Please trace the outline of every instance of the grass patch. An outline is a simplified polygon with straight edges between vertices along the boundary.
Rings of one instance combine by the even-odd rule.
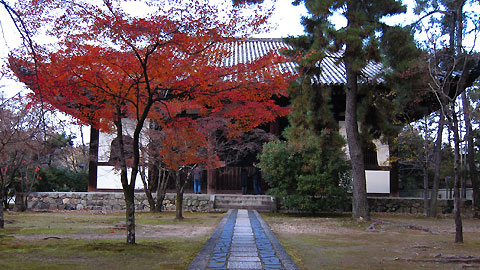
[[[196,240],[180,238],[176,240],[140,241],[135,245],[126,245],[123,240],[103,241],[83,241],[67,239],[55,240],[27,241],[1,241],[2,247],[0,251],[0,269],[123,269],[164,269],[161,265],[167,265],[173,269],[185,269],[204,244],[206,238],[194,239]]]
[[[125,231],[121,226],[125,220],[123,211],[104,214],[93,212],[70,211],[72,212],[46,212],[6,213],[6,217],[9,221],[4,230],[0,230],[0,269],[121,269],[186,269],[196,255],[201,249],[224,214],[185,213],[185,219],[180,221],[174,219],[174,213],[155,213],[141,212],[136,214],[137,234],[137,244],[133,245],[124,244],[126,240]]]
[[[374,214],[373,218],[388,221],[394,224],[377,225],[378,232],[367,232],[366,229],[372,222],[358,222],[346,216],[322,216],[282,214],[261,214],[270,226],[287,251],[301,269],[370,269],[374,270],[387,269],[462,269],[465,264],[471,269],[480,269],[480,264],[447,263],[434,261],[438,258],[443,258],[449,256],[480,256],[480,219],[464,219],[464,232],[465,244],[454,244],[454,232],[455,228],[452,216],[434,219],[410,215]],[[409,229],[407,224],[412,224],[431,228],[439,234]]]

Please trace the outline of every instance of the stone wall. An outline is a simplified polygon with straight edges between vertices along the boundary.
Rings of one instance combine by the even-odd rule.
[[[82,210],[86,209],[91,210],[125,210],[125,203],[123,193],[91,192],[41,192],[37,193],[31,193],[28,198],[28,208],[40,210]],[[209,195],[197,194],[184,194],[183,207],[183,211],[204,212],[213,211],[214,197]],[[149,205],[144,193],[135,193],[135,200],[136,210],[149,210]],[[175,210],[175,199],[176,195],[168,193],[163,203],[163,210]]]
[[[28,208],[40,210],[81,210],[85,209],[92,210],[125,210],[124,194],[120,192],[43,192],[30,194],[28,200]],[[403,198],[381,197],[368,197],[371,212],[385,212],[400,213],[423,214],[423,199],[419,198]],[[184,194],[183,211],[202,212],[208,212],[215,211],[215,195],[199,194]],[[149,210],[149,205],[144,193],[135,193],[136,210]],[[438,200],[438,213],[452,213],[453,209],[453,200]],[[163,209],[169,211],[175,210],[175,194],[168,193],[163,203]],[[471,206],[471,200],[462,201],[462,210]],[[346,210],[351,212],[351,209]]]
[[[371,212],[387,212],[419,214],[422,214],[424,210],[424,202],[423,198],[406,198],[398,197],[400,198],[388,197],[369,197],[368,200]],[[445,214],[453,212],[453,200],[439,199],[437,205],[437,213],[441,213]],[[468,206],[471,206],[471,200],[461,200],[461,207],[464,211]]]

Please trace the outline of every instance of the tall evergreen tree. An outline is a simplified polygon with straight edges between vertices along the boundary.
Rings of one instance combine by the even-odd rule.
[[[298,38],[297,44],[310,45],[306,60],[313,64],[309,66],[314,69],[316,63],[325,57],[328,52],[341,52],[343,56],[338,60],[345,65],[346,73],[346,103],[345,118],[348,148],[352,166],[353,188],[352,214],[354,218],[365,219],[370,218],[366,192],[365,167],[363,154],[358,126],[357,111],[359,86],[358,82],[364,68],[369,61],[380,61],[381,56],[380,47],[380,38],[386,29],[386,25],[380,21],[383,17],[404,12],[405,8],[400,1],[392,0],[379,0],[363,1],[345,0],[341,1],[327,0],[296,0],[293,4],[305,3],[310,16],[303,20],[306,32],[309,33],[309,37]],[[341,15],[346,19],[347,23],[345,27],[337,28],[331,23],[332,15]]]

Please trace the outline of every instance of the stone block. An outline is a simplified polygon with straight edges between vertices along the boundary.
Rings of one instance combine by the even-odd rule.
[[[227,268],[230,269],[262,269],[262,265],[261,262],[231,262],[229,261],[227,265]]]
[[[265,264],[281,264],[280,260],[276,257],[271,257],[269,258],[263,258],[264,265]]]
[[[232,247],[231,250],[233,252],[257,252],[257,248],[255,247]]]
[[[50,204],[45,202],[41,202],[39,205],[39,209],[48,209],[50,208]]]
[[[229,258],[229,262],[260,262],[260,258],[257,256],[253,256],[249,257],[245,256],[241,257],[234,257],[230,256]]]
[[[258,253],[256,252],[231,252],[230,255],[232,257],[252,257],[257,256],[258,258]]]
[[[102,200],[102,201],[104,200],[104,196],[100,194],[93,194],[92,198],[90,199],[95,200]]]
[[[210,261],[208,265],[209,268],[220,268],[225,266],[225,263],[223,262]]]
[[[266,264],[263,269],[266,270],[271,270],[282,269],[282,268],[281,264],[270,264],[268,265]]]

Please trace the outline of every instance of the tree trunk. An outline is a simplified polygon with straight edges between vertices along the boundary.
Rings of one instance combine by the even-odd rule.
[[[475,150],[473,138],[473,134],[471,122],[470,107],[469,101],[465,92],[465,85],[467,77],[466,75],[465,65],[464,68],[461,79],[459,82],[459,87],[457,88],[463,89],[462,94],[463,111],[464,115],[464,119],[466,126],[466,132],[465,139],[467,143],[467,155],[466,160],[468,168],[470,179],[472,183],[473,211],[474,217],[480,218],[480,186],[479,179],[475,163]],[[458,2],[456,21],[457,27],[457,42],[456,47],[457,55],[460,55],[462,53],[463,31],[463,8],[465,4],[465,1]]]
[[[165,198],[166,194],[166,190],[168,185],[168,182],[170,177],[170,173],[167,174],[167,171],[162,169],[161,178],[158,184],[157,189],[156,208],[157,206],[156,212],[161,212],[162,210],[163,202]]]
[[[115,122],[117,129],[117,136],[119,143],[119,147],[121,175],[121,180],[126,206],[126,220],[127,240],[127,244],[135,244],[135,216],[134,193],[134,182],[128,183],[127,167],[126,162],[123,135],[123,128],[120,109],[117,107],[117,114],[118,118]]]
[[[91,126],[90,135],[89,157],[88,166],[88,190],[89,192],[93,192],[97,191],[97,169],[98,159],[99,137],[99,130],[92,127]]]
[[[127,240],[127,244],[135,244],[136,239],[135,238],[135,212],[134,193],[134,189],[127,189],[129,190],[124,190],[125,201],[126,205],[126,222]]]
[[[480,185],[478,179],[477,170],[475,164],[475,152],[470,114],[470,106],[468,98],[464,90],[462,93],[463,109],[464,119],[466,126],[466,132],[465,139],[467,142],[467,155],[466,159],[467,163],[469,176],[472,184],[473,198],[473,205],[474,217],[480,217]]]
[[[3,186],[3,184],[0,188],[0,196],[2,203],[2,205],[0,205],[0,229],[3,229],[4,227],[4,222],[5,224],[4,217],[4,211],[3,202],[5,198],[5,194]]]
[[[3,199],[3,207],[5,210],[9,210],[9,205],[7,196],[4,196]]]
[[[428,127],[427,117],[425,117],[424,120],[424,128],[425,136],[423,149],[424,153],[424,158],[425,158],[423,167],[424,187],[424,195],[423,193],[424,199],[424,216],[428,216],[429,212],[429,185],[428,172],[429,156],[427,148],[428,148],[428,142],[427,137],[429,132]]]
[[[15,197],[15,203],[14,210],[17,211],[22,212],[26,211],[27,207],[26,198],[26,196],[24,192],[16,192]]]
[[[466,154],[460,154],[460,169],[461,175],[460,173],[461,178],[461,182],[460,189],[461,189],[460,194],[460,198],[462,199],[466,199],[467,188],[466,185],[467,175],[467,171]]]
[[[127,240],[127,244],[135,244],[135,209],[134,194],[134,190],[133,186],[129,186],[123,189],[126,207],[126,220]],[[122,168],[121,173],[122,185],[124,181],[127,181],[127,171]]]
[[[143,189],[145,190],[146,197],[149,204],[150,212],[156,212],[156,204],[155,200],[152,195],[152,189],[151,191],[150,187],[149,185],[147,189]]]
[[[426,167],[426,163],[423,169],[424,187],[423,197],[424,195],[424,216],[428,216],[429,211],[429,197],[428,199],[429,194],[429,190],[428,171],[428,167]]]
[[[182,213],[183,203],[183,186],[181,182],[181,178],[180,173],[177,169],[176,174],[175,180],[176,188],[176,219],[179,220],[183,219],[184,218]]]
[[[437,217],[437,204],[438,192],[440,181],[440,172],[442,157],[441,159],[442,141],[445,117],[443,108],[445,106],[441,104],[442,109],[440,111],[440,117],[438,125],[437,135],[437,139],[435,143],[434,156],[434,174],[433,185],[431,194],[430,198],[430,202],[429,217]]]
[[[357,77],[352,68],[353,60],[346,58],[344,62],[345,63],[347,79],[346,102],[346,107],[345,116],[347,140],[350,158],[351,159],[353,180],[352,216],[357,219],[370,220],[369,208],[367,198],[366,187],[365,168],[363,154],[359,135],[357,119],[357,90],[358,86],[357,81]],[[349,48],[345,49],[348,51]]]
[[[461,216],[460,205],[460,192],[459,188],[460,182],[460,170],[459,172],[460,162],[459,158],[460,156],[460,142],[458,126],[458,121],[455,109],[454,104],[452,104],[451,109],[453,125],[451,125],[454,135],[454,179],[454,217],[456,230],[455,237],[455,243],[463,243],[463,229]]]
[[[141,179],[144,187],[144,191],[148,202],[149,204],[149,208],[151,212],[155,212],[156,210],[155,201],[152,195],[152,180],[151,182],[149,178],[148,184],[147,181],[145,171],[144,169],[141,169],[140,176],[141,174]]]

